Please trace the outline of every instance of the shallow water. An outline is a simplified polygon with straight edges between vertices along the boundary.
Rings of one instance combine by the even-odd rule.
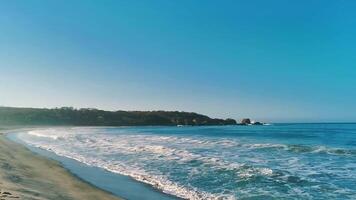
[[[48,128],[19,133],[16,137],[30,145],[41,148],[95,167],[105,169],[113,173],[117,173],[129,176],[139,181],[149,184],[162,191],[182,198],[193,199],[272,199],[276,198],[291,199],[356,199],[356,124],[278,124],[269,126],[231,126],[189,127],[142,127],[108,128]]]

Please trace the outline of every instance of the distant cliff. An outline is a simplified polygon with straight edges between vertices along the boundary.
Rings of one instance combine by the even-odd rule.
[[[189,112],[167,111],[107,111],[95,109],[76,109],[68,107],[50,109],[28,108],[0,107],[0,125],[63,125],[86,126],[128,126],[151,125],[165,125],[169,126],[182,125],[232,125],[236,124],[236,121],[232,119],[214,119],[204,115]]]

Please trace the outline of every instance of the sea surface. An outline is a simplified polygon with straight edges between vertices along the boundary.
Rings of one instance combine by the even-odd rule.
[[[187,127],[67,127],[45,128],[21,132],[16,135],[18,139],[33,147],[40,148],[53,153],[59,156],[69,158],[112,174],[120,174],[149,185],[157,191],[169,194],[186,199],[341,199],[356,199],[356,124],[275,124],[268,126],[221,126]]]

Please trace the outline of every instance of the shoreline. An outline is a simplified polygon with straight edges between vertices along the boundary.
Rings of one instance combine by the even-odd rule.
[[[118,197],[87,182],[72,174],[58,162],[53,160],[48,159],[40,155],[35,154],[25,147],[8,139],[4,133],[0,133],[0,198],[5,200],[12,199],[27,199],[40,200],[45,199],[62,200],[83,199],[94,200],[98,199],[107,200],[121,200],[122,198]],[[7,132],[6,130],[2,130],[2,132]]]

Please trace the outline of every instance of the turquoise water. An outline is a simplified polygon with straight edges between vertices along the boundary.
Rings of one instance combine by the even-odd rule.
[[[356,124],[277,124],[269,126],[231,126],[189,127],[135,127],[113,128],[85,128],[81,127],[67,128],[50,128],[28,131],[17,134],[17,138],[34,147],[38,147],[63,157],[70,158],[93,168],[92,176],[85,175],[81,178],[89,177],[93,178],[100,171],[105,171],[109,174],[118,174],[125,175],[165,193],[188,199],[356,199]],[[94,184],[105,185],[105,180],[93,180]],[[115,191],[115,187],[108,190],[120,196],[120,192]],[[127,199],[141,199],[132,196]],[[111,184],[115,185],[115,180]]]

